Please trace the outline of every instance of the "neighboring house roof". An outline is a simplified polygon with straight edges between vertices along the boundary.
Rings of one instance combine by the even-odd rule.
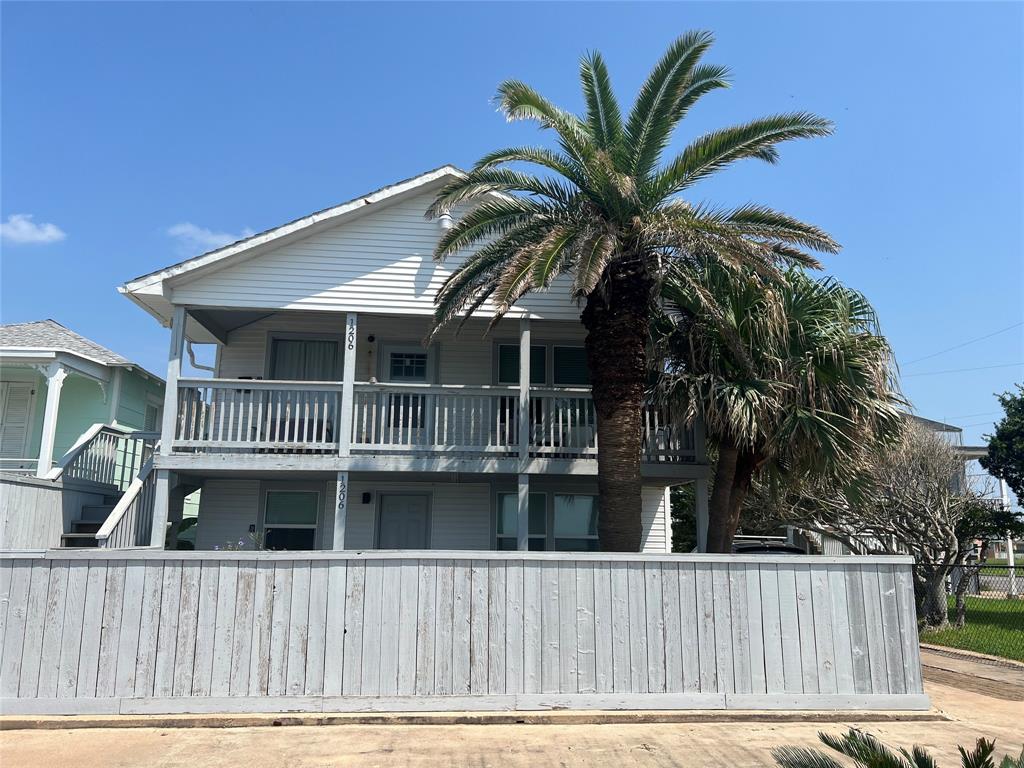
[[[938,432],[954,432],[959,433],[963,431],[962,428],[942,422],[921,417],[913,414],[907,414],[912,420],[931,431]]]
[[[31,322],[0,325],[0,355],[6,352],[15,352],[24,354],[39,353],[63,353],[73,355],[103,366],[145,369],[119,354],[75,332],[52,319]]]

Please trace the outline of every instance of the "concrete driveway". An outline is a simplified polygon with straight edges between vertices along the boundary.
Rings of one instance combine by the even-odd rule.
[[[755,717],[740,721],[622,724],[468,725],[346,725],[226,728],[109,728],[7,731],[0,733],[0,763],[5,768],[74,766],[172,768],[239,766],[246,768],[318,768],[348,766],[525,766],[729,766],[771,766],[770,749],[781,744],[816,745],[818,731],[840,732],[850,726],[861,727],[895,746],[923,745],[933,751],[944,768],[960,765],[955,746],[973,744],[978,737],[996,738],[998,751],[1019,754],[1024,740],[1024,702],[995,697],[929,681],[926,687],[936,709],[951,719],[896,722],[775,722]]]

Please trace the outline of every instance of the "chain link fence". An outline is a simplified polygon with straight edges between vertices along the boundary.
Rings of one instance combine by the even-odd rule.
[[[954,568],[947,580],[946,586],[949,611],[949,626],[941,629],[924,629],[921,634],[922,642],[981,653],[1024,662],[1024,567],[979,563]]]

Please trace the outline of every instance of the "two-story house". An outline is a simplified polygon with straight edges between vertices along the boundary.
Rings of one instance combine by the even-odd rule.
[[[437,240],[452,219],[426,220],[424,213],[439,188],[459,170],[448,165],[128,282],[119,290],[172,331],[160,450],[119,525],[133,527],[139,545],[151,529],[153,545],[162,543],[165,524],[180,519],[183,492],[202,488],[195,548],[352,549],[592,550],[598,548],[596,521],[596,434],[580,311],[563,284],[528,297],[488,332],[491,312],[486,304],[457,332],[447,329],[427,345],[435,292],[459,260],[438,264],[431,259]],[[653,406],[645,412],[643,518],[645,551],[666,552],[671,548],[669,487],[696,481],[702,507],[708,489],[702,437],[669,424]],[[183,378],[180,365],[186,342],[218,345],[212,378]]]

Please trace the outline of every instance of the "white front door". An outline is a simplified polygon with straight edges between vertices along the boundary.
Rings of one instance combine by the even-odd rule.
[[[378,525],[378,549],[427,549],[429,545],[428,529],[429,519],[429,497],[425,494],[380,494],[380,511]]]
[[[4,382],[0,386],[0,458],[26,458],[30,428],[31,409],[34,392],[32,383]]]

